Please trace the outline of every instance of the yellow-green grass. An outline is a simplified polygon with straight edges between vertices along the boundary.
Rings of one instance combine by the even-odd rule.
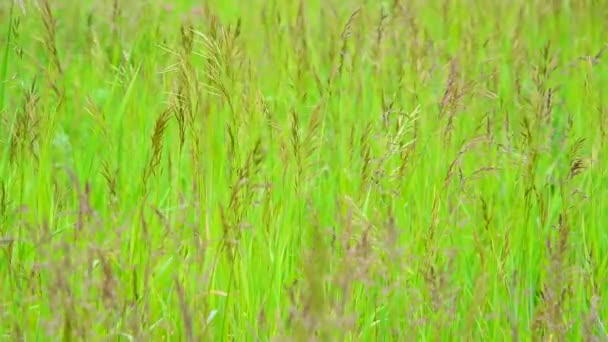
[[[608,126],[608,39],[608,6],[602,1],[484,1],[480,0],[310,1],[160,1],[6,0],[0,4],[0,336],[7,340],[350,340],[605,340],[608,315],[608,169],[605,161]]]

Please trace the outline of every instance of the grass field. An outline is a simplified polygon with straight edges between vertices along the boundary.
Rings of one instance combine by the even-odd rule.
[[[267,340],[330,341],[484,340],[489,341],[607,341],[608,297],[608,119],[608,3],[602,0],[517,0],[513,1],[445,0],[175,1],[163,0],[3,0],[0,7],[0,339],[27,341]]]

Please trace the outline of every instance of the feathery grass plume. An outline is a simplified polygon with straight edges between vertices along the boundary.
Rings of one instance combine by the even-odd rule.
[[[209,112],[210,106],[202,107],[202,103],[209,101],[204,97],[199,86],[200,82],[198,78],[198,73],[192,60],[196,32],[193,26],[189,21],[180,25],[180,44],[179,49],[174,50],[165,46],[161,46],[162,50],[175,57],[175,63],[166,68],[162,73],[171,73],[176,72],[175,87],[171,99],[174,115],[178,125],[180,154],[186,143],[186,138],[190,139],[190,157],[194,168],[199,174],[203,174],[201,158],[202,152],[202,146],[201,139],[204,134],[202,130],[207,122],[207,117]],[[194,188],[197,193],[200,186],[196,179]],[[201,113],[204,109],[207,113]]]
[[[258,139],[241,167],[238,168],[233,182],[230,187],[230,193],[228,206],[226,211],[221,205],[220,209],[223,232],[223,247],[227,248],[227,252],[230,260],[234,260],[236,253],[236,248],[241,236],[241,231],[250,225],[244,221],[246,213],[253,205],[255,193],[255,188],[259,186],[255,179],[259,172],[265,157],[265,152],[262,146],[262,140]]]
[[[397,184],[405,166],[403,158],[412,151],[416,139],[412,137],[415,127],[415,123],[418,119],[419,107],[409,113],[394,107],[394,100],[388,105],[384,105],[380,129],[375,130],[372,123],[369,123],[360,139],[361,151],[361,156],[363,163],[361,173],[362,186],[361,191],[365,194],[364,188],[371,186],[382,193],[396,193]],[[372,136],[377,144],[372,144],[370,140]]]
[[[348,45],[349,39],[352,34],[352,26],[355,22],[355,21],[359,16],[361,9],[359,8],[351,14],[343,27],[339,37],[341,45],[339,50],[338,61],[331,74],[328,80],[329,92],[327,96],[333,95],[334,90],[333,85],[338,78],[342,76],[342,72],[348,52]]]
[[[10,139],[10,147],[9,149],[10,161],[16,162],[19,155],[23,156],[24,149],[27,149],[35,159],[38,159],[37,143],[40,135],[40,115],[38,112],[38,105],[40,98],[38,94],[36,79],[34,78],[29,88],[24,90],[22,107],[16,114],[15,126],[13,130],[13,135]]]
[[[276,117],[270,109],[267,102],[264,98],[262,94],[258,94],[258,103],[261,108],[260,109],[263,114],[264,120],[268,129],[268,133],[271,141],[274,141],[274,134],[281,131],[281,127],[279,123],[276,118]]]
[[[204,58],[206,65],[207,80],[204,84],[208,89],[211,94],[223,96],[229,105],[233,112],[232,97],[225,83],[223,75],[224,75],[225,66],[224,63],[228,62],[224,60],[225,55],[222,51],[220,44],[215,38],[210,37],[199,31],[194,31],[196,37],[201,38],[195,41],[201,44],[204,50],[201,52],[194,52],[194,54]]]
[[[439,117],[440,119],[447,116],[447,118],[443,134],[444,143],[447,147],[451,139],[453,132],[457,113],[462,102],[463,97],[469,93],[474,86],[474,82],[470,81],[465,83],[462,79],[461,71],[459,70],[460,66],[457,58],[453,57],[450,61],[450,70],[445,91],[439,105]]]
[[[380,67],[384,61],[383,44],[384,34],[389,16],[384,7],[385,6],[381,6],[380,10],[380,14],[378,22],[376,29],[376,35],[374,53],[374,68],[377,75],[380,71]]]
[[[243,69],[245,59],[239,47],[238,40],[240,33],[240,24],[233,26],[225,26],[216,21],[209,36],[199,31],[194,31],[196,42],[202,44],[202,51],[193,53],[203,58],[205,62],[206,79],[202,84],[209,94],[218,96],[228,106],[230,115],[225,126],[230,142],[226,145],[228,157],[228,171],[232,173],[239,163],[238,159],[241,153],[237,141],[241,129],[247,121],[237,112],[239,108],[238,97],[230,89],[237,89],[242,92],[241,86],[235,76],[236,72]]]
[[[296,172],[295,183],[296,192],[300,190],[300,184],[305,181],[305,174],[307,171],[315,168],[315,163],[312,159],[313,155],[319,150],[322,137],[319,136],[319,130],[323,122],[322,112],[324,107],[321,101],[312,110],[306,129],[303,129],[300,119],[301,115],[293,107],[290,111],[290,140],[293,156],[295,160],[295,168]]]
[[[392,126],[392,131],[387,129],[387,142],[385,159],[396,157],[400,157],[400,166],[389,173],[389,175],[397,176],[397,173],[401,174],[401,170],[405,167],[402,157],[409,154],[416,140],[414,136],[415,130],[415,125],[419,117],[419,106],[410,113],[399,111],[392,112],[398,115]]]
[[[175,117],[178,123],[180,144],[180,150],[184,147],[187,127],[194,128],[194,124],[195,120],[194,115],[196,111],[195,105],[192,100],[192,91],[196,92],[196,82],[193,82],[192,79],[196,73],[190,61],[193,48],[194,36],[194,29],[191,25],[183,25],[180,27],[181,49],[180,53],[175,53],[178,57],[178,65],[177,88],[175,95]],[[194,155],[198,156],[200,151],[198,149],[199,144],[197,140],[194,144],[195,151]],[[199,134],[192,134],[192,137],[198,138]]]
[[[108,207],[112,213],[117,213],[118,204],[118,169],[112,170],[110,165],[107,161],[103,161],[100,172],[105,180],[109,199],[108,203]]]
[[[144,170],[142,179],[144,187],[146,187],[151,176],[157,173],[161,160],[163,151],[164,137],[168,122],[171,117],[173,112],[173,108],[169,108],[164,111],[157,117],[151,139],[151,150],[147,165]]]
[[[400,158],[400,164],[398,168],[398,173],[397,171],[399,177],[405,177],[407,170],[411,163],[410,162],[411,157],[416,153],[417,141],[417,120],[414,124],[412,136],[410,143],[402,146],[404,147],[401,149]]]
[[[585,138],[578,138],[572,145],[568,153],[569,166],[569,170],[568,179],[571,179],[580,174],[587,168],[587,166],[584,159],[580,156],[580,152],[585,142]]]
[[[323,138],[320,131],[324,122],[324,112],[325,106],[323,102],[319,102],[312,110],[306,129],[306,133],[302,141],[302,143],[305,149],[303,158],[305,162],[304,169],[315,169],[317,165],[312,159],[319,150],[322,143]]]
[[[185,56],[189,56],[193,50],[194,36],[194,28],[191,22],[187,22],[186,24],[182,24],[180,28],[180,40],[182,51],[185,55]]]
[[[534,123],[534,130],[540,133],[540,139],[545,135],[542,133],[548,131],[543,127],[552,122],[552,118],[554,102],[553,98],[555,89],[550,84],[552,76],[559,66],[557,54],[553,53],[551,47],[551,43],[549,40],[544,46],[541,52],[540,60],[538,64],[533,66],[533,75],[532,79],[536,88],[536,93],[532,99],[530,99],[531,103],[534,107],[535,114]]]
[[[360,140],[360,156],[363,162],[360,173],[361,181],[360,193],[364,194],[369,186],[372,175],[371,174],[372,165],[371,146],[370,138],[372,133],[372,124],[370,121],[365,127],[362,133]]]
[[[195,30],[195,42],[200,43],[204,50],[193,53],[205,59],[207,78],[204,86],[208,89],[209,93],[221,96],[227,103],[233,116],[237,115],[235,111],[235,100],[233,94],[229,91],[236,81],[235,78],[235,73],[243,63],[243,59],[237,41],[240,34],[240,23],[235,26],[227,26],[216,24],[209,37],[200,31]]]
[[[303,170],[301,150],[300,133],[299,115],[293,107],[290,112],[291,125],[290,134],[290,140],[296,167],[297,173],[296,171],[297,176],[295,180],[296,189],[300,188],[299,187],[300,179],[302,176]]]
[[[453,178],[455,173],[460,167],[463,156],[470,151],[488,142],[487,136],[483,135],[471,139],[463,144],[456,156],[452,161],[449,166],[446,175],[444,179],[444,189],[449,186]]]
[[[174,116],[178,124],[179,136],[179,145],[181,151],[185,145],[186,129],[187,125],[186,123],[187,111],[185,103],[185,97],[184,93],[180,89],[176,96],[175,112]]]
[[[51,60],[52,65],[59,74],[63,74],[63,70],[58,53],[57,46],[57,23],[52,10],[49,0],[42,0],[39,9],[41,13],[41,17],[45,30],[45,34],[43,42],[49,56]]]
[[[458,92],[459,91],[457,82],[458,82],[459,73],[458,68],[458,62],[456,58],[451,58],[449,65],[449,74],[447,80],[447,82],[443,96],[439,104],[439,118],[443,117],[448,111],[453,110]]]
[[[296,73],[297,87],[298,92],[304,97],[306,93],[305,85],[303,82],[305,73],[311,70],[311,64],[309,56],[309,45],[307,41],[307,29],[306,24],[307,20],[305,16],[304,5],[304,1],[299,1],[298,10],[296,16],[295,24],[291,30],[291,35],[294,41],[296,57],[296,65],[297,69]]]
[[[52,9],[49,0],[42,0],[42,3],[38,5],[45,32],[42,42],[46,51],[51,64],[50,68],[45,67],[44,73],[46,74],[46,78],[57,99],[59,108],[63,104],[65,93],[64,85],[62,83],[62,79],[64,71],[61,63],[57,46],[57,23]]]

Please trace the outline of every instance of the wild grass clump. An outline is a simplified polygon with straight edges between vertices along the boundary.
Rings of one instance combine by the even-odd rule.
[[[11,0],[0,3],[0,336],[9,340],[294,340],[302,341],[367,340],[608,340],[607,240],[603,223],[608,221],[607,115],[606,7],[596,2],[522,1],[506,2],[422,0],[379,2],[335,1],[264,2],[100,1]]]

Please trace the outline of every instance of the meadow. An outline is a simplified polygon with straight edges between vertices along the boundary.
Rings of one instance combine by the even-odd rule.
[[[520,341],[607,341],[608,295],[608,111],[608,3],[601,0],[407,0],[376,1],[356,0],[265,1],[260,0],[5,0],[0,3],[0,339],[22,341],[366,341],[453,340]]]

